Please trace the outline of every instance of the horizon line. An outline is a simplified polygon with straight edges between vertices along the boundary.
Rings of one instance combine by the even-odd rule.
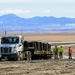
[[[71,19],[75,18],[75,17],[67,17],[63,16],[59,17],[51,16],[52,15],[48,16],[37,16],[37,15],[33,17],[22,17],[14,13],[9,13],[1,15],[0,16],[0,17],[6,15],[13,15],[17,16],[21,18],[32,18],[39,17],[43,18],[44,17],[48,17],[59,18],[73,18]]]

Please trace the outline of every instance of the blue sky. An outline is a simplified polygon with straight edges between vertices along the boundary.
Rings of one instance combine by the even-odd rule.
[[[59,17],[57,18],[62,17],[66,17],[75,18],[75,0],[0,0],[0,16],[6,14],[13,13],[21,17],[27,18],[36,17],[34,16],[39,16],[43,17],[44,16],[48,16],[49,17],[50,16]]]

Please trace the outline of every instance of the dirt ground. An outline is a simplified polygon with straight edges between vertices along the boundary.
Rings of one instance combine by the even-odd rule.
[[[26,40],[30,41],[28,40],[33,41],[37,41],[35,40],[40,41],[45,41],[49,42],[53,41],[51,42],[55,41],[60,42],[61,41],[66,42],[73,41],[74,43],[75,39],[75,34],[43,34],[39,33],[41,34],[21,34],[25,37],[25,41]]]
[[[50,59],[51,60],[34,60],[29,62],[25,61],[4,61],[0,62],[0,75],[75,75],[75,61],[73,60],[61,60],[63,61],[58,60],[54,60]]]
[[[38,34],[17,34],[16,35],[20,35],[24,36],[24,39],[30,41],[49,41],[47,42],[51,41],[49,42],[54,41],[58,41],[56,42],[63,41],[67,42],[66,41],[68,42],[69,41],[75,41],[75,33],[71,34],[73,33],[69,34],[70,33],[66,34],[65,33],[61,34],[57,33],[59,34],[52,33],[54,34],[50,34],[48,33],[46,34],[42,33],[44,34],[40,33]],[[6,34],[9,35],[15,35],[15,34]],[[2,36],[4,36],[0,34],[0,38]]]
[[[0,61],[0,75],[75,75],[75,59],[71,60],[65,59],[61,60],[57,59],[59,60],[50,59],[46,59],[48,60],[44,59],[39,60],[41,59],[38,60],[26,61],[27,60],[23,61],[12,61],[4,60]],[[75,40],[75,34],[21,34],[23,35],[25,40],[35,41],[36,40],[40,41],[55,42],[53,41],[57,42],[55,41],[59,42],[61,41],[62,42],[71,42],[69,41],[74,42]],[[64,47],[64,53],[62,54],[67,55],[68,55],[68,46],[64,46],[63,49]],[[75,45],[71,46],[73,50],[73,57],[75,57]]]

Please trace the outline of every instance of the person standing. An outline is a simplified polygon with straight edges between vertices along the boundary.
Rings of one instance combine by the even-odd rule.
[[[58,47],[56,45],[53,50],[54,54],[54,59],[58,59]]]
[[[60,60],[63,59],[63,50],[62,45],[59,49],[59,56]]]
[[[72,59],[72,49],[73,48],[69,47],[69,52],[68,50],[69,55],[69,59]]]

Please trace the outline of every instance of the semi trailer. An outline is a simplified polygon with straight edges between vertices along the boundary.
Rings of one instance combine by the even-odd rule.
[[[13,36],[3,36],[1,37],[0,52],[0,60],[6,58],[9,60],[13,59],[16,60],[25,60],[23,59],[32,60],[34,58],[38,58],[36,57],[40,58],[42,57],[45,58],[51,58],[53,54],[52,54],[51,50],[51,46],[48,42],[34,41],[28,41],[24,40],[24,37],[20,35],[15,35]]]

